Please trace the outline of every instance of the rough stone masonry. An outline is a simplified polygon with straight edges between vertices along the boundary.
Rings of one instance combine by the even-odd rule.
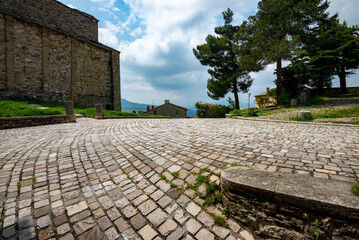
[[[119,51],[98,43],[98,20],[92,16],[77,10],[68,7],[54,0],[0,0],[0,98],[23,98],[38,99],[48,101],[62,102],[68,100],[72,100],[76,106],[92,106],[96,103],[102,103],[105,109],[121,110]]]

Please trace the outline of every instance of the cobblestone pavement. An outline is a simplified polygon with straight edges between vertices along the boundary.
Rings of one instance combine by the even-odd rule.
[[[211,214],[221,214],[217,208],[197,206],[202,201],[192,189],[185,188],[187,184],[194,184],[197,178],[190,173],[197,173],[204,168],[208,169],[207,175],[212,182],[219,182],[218,175],[223,168],[236,165],[251,165],[255,168],[273,171],[310,175],[314,177],[335,179],[347,181],[357,181],[359,177],[359,128],[249,121],[229,119],[184,119],[180,120],[158,119],[96,120],[84,118],[74,123],[5,130],[0,131],[0,211],[3,215],[1,237],[8,239],[52,238],[61,239],[218,239],[253,239],[253,235],[243,227],[230,219],[226,228],[215,225]],[[175,186],[184,190],[178,190]]]

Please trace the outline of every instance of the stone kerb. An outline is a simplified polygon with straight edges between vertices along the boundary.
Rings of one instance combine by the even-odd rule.
[[[315,239],[315,235],[318,234],[320,239],[359,239],[359,197],[355,195],[351,192],[351,183],[324,179],[312,178],[314,177],[256,170],[248,168],[236,167],[224,170],[221,174],[221,184],[224,204],[235,219],[252,229],[256,233],[264,238],[277,239]]]

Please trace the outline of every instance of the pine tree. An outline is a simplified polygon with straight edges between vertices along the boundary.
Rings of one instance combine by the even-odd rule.
[[[207,81],[208,96],[216,100],[225,97],[226,94],[231,91],[234,95],[236,109],[239,109],[239,103],[238,92],[247,92],[253,81],[249,75],[249,71],[245,70],[240,66],[236,52],[235,34],[239,31],[240,27],[232,25],[233,17],[233,11],[229,8],[224,12],[222,14],[225,21],[224,26],[216,27],[214,30],[217,36],[209,35],[206,38],[206,43],[198,46],[192,50],[196,58],[200,61],[202,65],[210,66],[211,67],[208,71],[211,77]]]

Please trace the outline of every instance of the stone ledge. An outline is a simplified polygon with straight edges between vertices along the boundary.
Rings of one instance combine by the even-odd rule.
[[[71,116],[61,115],[44,115],[42,116],[34,116],[12,117],[1,117],[0,120],[0,129],[18,128],[22,127],[26,127],[44,125],[52,124],[65,123],[76,122],[76,118],[75,115]]]
[[[221,183],[224,205],[228,207],[230,213],[232,213],[234,218],[251,228],[260,236],[266,238],[299,239],[312,239],[316,230],[321,237],[318,239],[359,239],[359,197],[355,195],[351,192],[351,184],[346,182],[314,178],[313,177],[256,170],[249,168],[236,167],[225,170],[221,173]],[[317,218],[318,223],[314,224]]]
[[[262,122],[269,122],[280,123],[299,124],[309,125],[328,126],[333,126],[346,127],[359,128],[359,125],[351,124],[350,123],[344,124],[333,123],[325,122],[316,122],[310,121],[312,122],[298,121],[289,121],[281,120],[265,119],[261,119],[253,117],[243,117],[237,116],[231,115],[233,116],[226,116],[226,118],[229,118],[243,120],[257,121]]]

